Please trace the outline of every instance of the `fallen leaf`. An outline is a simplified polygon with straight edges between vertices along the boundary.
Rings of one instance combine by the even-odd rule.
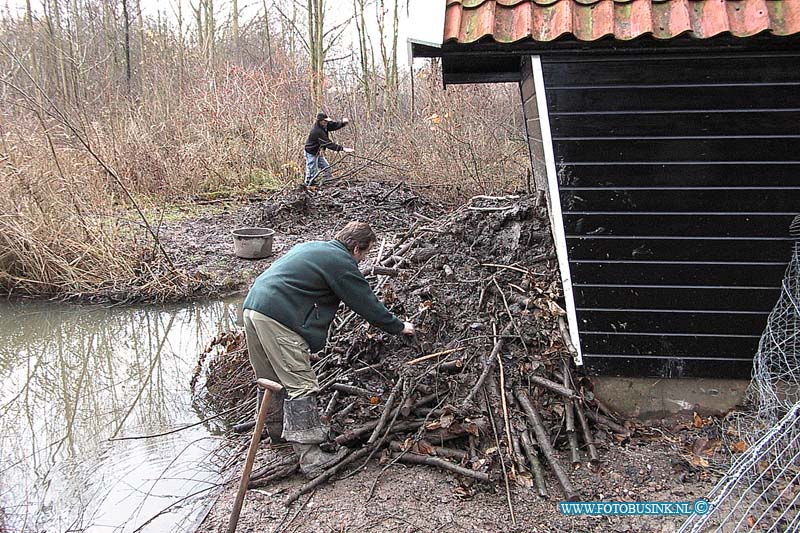
[[[533,486],[533,478],[529,473],[525,472],[518,472],[515,477],[515,481],[517,485],[523,488],[529,488]]]
[[[566,311],[562,308],[553,300],[548,300],[547,302],[549,310],[553,315],[558,316],[566,316]]]
[[[704,424],[702,419],[695,411],[694,416],[693,415],[694,420],[693,424],[695,428],[702,428]]]
[[[469,422],[471,423],[466,423],[463,427],[466,432],[471,434],[475,436],[479,436],[479,431],[478,427],[475,423]]]
[[[376,396],[371,396],[369,399],[369,404],[372,405],[376,405],[380,403],[380,397]]]
[[[428,442],[424,440],[420,440],[419,442],[415,443],[414,450],[417,453],[424,455],[435,455],[435,450],[433,445]]]
[[[692,448],[692,452],[696,455],[701,455],[705,449],[708,444],[708,439],[702,437],[698,437],[694,442]]]
[[[454,495],[461,499],[471,499],[475,494],[477,490],[473,487],[465,487],[459,486],[454,491]]]
[[[448,428],[452,425],[454,421],[454,417],[452,414],[448,413],[443,415],[440,418],[440,423],[442,428]]]
[[[755,526],[756,522],[755,518],[751,515],[747,518],[748,525],[751,529],[752,528]]]
[[[748,444],[743,441],[738,441],[733,444],[731,448],[732,448],[733,453],[744,453],[748,448]]]

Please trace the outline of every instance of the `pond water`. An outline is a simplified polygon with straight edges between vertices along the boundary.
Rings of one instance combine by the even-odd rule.
[[[236,317],[236,303],[217,301],[179,306],[118,307],[111,308],[32,303],[0,302],[0,531],[89,531],[94,532],[189,531],[202,514],[220,483],[231,446],[224,446],[222,422],[194,407],[190,381],[201,351],[216,334],[232,326]],[[197,425],[160,437],[112,440],[167,432],[193,424]]]

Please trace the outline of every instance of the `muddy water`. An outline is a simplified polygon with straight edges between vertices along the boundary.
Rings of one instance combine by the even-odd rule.
[[[0,302],[0,530],[32,532],[52,531],[188,531],[208,503],[202,497],[213,492],[221,480],[220,469],[227,459],[220,435],[221,423],[218,418],[160,437],[125,440],[109,440],[161,433],[200,422],[215,414],[199,412],[193,405],[190,378],[201,350],[212,337],[235,321],[235,303],[215,302],[172,307],[110,308]]]

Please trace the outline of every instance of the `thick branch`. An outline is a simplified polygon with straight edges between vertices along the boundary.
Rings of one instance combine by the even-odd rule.
[[[578,501],[579,495],[573,487],[566,473],[558,460],[554,449],[551,444],[549,435],[545,429],[540,415],[533,405],[525,392],[520,389],[515,389],[515,395],[533,427],[539,447],[557,478],[568,501]]]

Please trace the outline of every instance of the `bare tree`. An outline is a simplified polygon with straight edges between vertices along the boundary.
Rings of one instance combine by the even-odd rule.
[[[324,44],[325,0],[307,0],[308,20],[308,46],[310,58],[311,93],[314,104],[317,108],[321,108],[323,101],[324,79],[324,68],[325,56],[327,51]]]
[[[240,13],[239,12],[238,0],[232,0],[232,27],[233,41],[235,53],[237,61],[241,60],[240,40],[239,17]]]
[[[130,42],[130,20],[128,6],[128,0],[122,0],[124,36],[124,49],[125,67],[126,89],[127,94],[130,95],[131,91],[131,65]]]
[[[271,33],[270,22],[269,9],[267,5],[267,0],[263,0],[264,14],[264,20],[263,20],[266,42],[266,47],[268,52],[270,71],[274,70],[273,52],[272,43],[272,37]]]
[[[367,103],[366,109],[368,117],[375,105],[374,89],[372,81],[374,70],[374,54],[370,37],[366,25],[366,19],[365,12],[368,5],[368,0],[354,0],[354,14],[358,36],[360,65],[361,71],[359,80],[361,84]]]
[[[385,0],[378,0],[378,5],[376,11],[376,20],[379,32],[380,48],[385,80],[384,103],[384,108],[393,108],[396,104],[399,87],[398,64],[399,7],[400,0],[391,0],[393,4],[390,25],[387,25],[387,18],[389,11],[385,4]],[[387,45],[387,38],[390,43]]]

